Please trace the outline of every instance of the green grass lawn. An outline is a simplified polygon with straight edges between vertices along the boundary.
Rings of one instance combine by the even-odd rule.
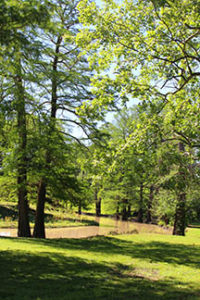
[[[0,299],[5,300],[17,299],[58,300],[64,299],[95,300],[101,299],[116,300],[143,299],[147,300],[158,299],[200,299],[200,229],[192,228],[187,231],[187,237],[177,237],[168,235],[148,234],[123,235],[104,237],[97,237],[86,239],[66,239],[46,240],[7,238],[0,238],[0,264],[1,268],[0,279]]]

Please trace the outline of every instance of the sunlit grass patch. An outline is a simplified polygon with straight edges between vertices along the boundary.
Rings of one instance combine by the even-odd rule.
[[[91,226],[98,225],[98,223],[93,219],[88,218],[87,216],[80,216],[74,212],[72,211],[67,211],[64,209],[58,208],[56,209],[47,205],[47,209],[45,211],[45,220],[46,228],[55,228],[68,227],[87,226]],[[18,224],[18,213],[17,204],[13,202],[4,203],[6,202],[0,202],[0,228],[17,228]],[[35,215],[35,211],[33,205],[32,207],[31,205],[29,214],[30,218],[30,225],[32,229],[34,227]]]
[[[0,263],[3,271],[0,275],[0,299],[70,299],[74,300],[79,299],[110,299],[116,300],[137,299],[200,299],[200,229],[189,229],[186,237],[180,237],[147,233],[131,235],[121,235],[105,237],[96,237],[85,239],[57,239],[47,240],[7,238],[0,239]]]

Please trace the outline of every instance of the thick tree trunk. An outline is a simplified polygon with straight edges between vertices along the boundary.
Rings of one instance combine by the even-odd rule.
[[[180,163],[179,172],[178,181],[179,179],[178,186],[179,193],[177,197],[177,202],[175,216],[173,232],[173,235],[180,235],[184,236],[185,235],[186,221],[186,194],[185,190],[186,186],[186,177],[184,164],[183,166],[181,162]],[[185,147],[183,143],[181,141],[179,144],[179,151],[183,153],[185,152]]]
[[[38,238],[45,238],[45,228],[44,223],[45,225],[44,218],[45,214],[44,213],[45,204],[46,196],[46,186],[44,178],[43,180],[42,178],[38,185],[38,192],[37,207],[36,211],[35,224],[34,228],[33,237]]]
[[[19,75],[15,76],[15,97],[17,116],[17,125],[19,142],[18,145],[18,152],[17,173],[18,173],[17,177],[18,201],[18,208],[19,212],[18,223],[18,237],[30,237],[31,235],[30,231],[29,218],[29,210],[27,196],[27,152],[26,154],[27,148],[27,134],[26,121],[25,100],[24,89],[22,81],[21,70],[21,63],[19,59],[18,63],[18,67],[16,71]]]
[[[145,222],[150,223],[152,222],[152,220],[151,212],[153,200],[154,194],[153,195],[154,190],[154,186],[152,185],[151,184],[149,194],[149,198],[147,212],[147,221]]]
[[[28,216],[29,210],[27,198],[26,179],[26,175],[24,174],[19,174],[22,172],[18,172],[18,209],[19,213],[18,220],[18,237],[31,237],[30,227],[29,222],[29,214]]]
[[[46,193],[46,178],[41,178],[41,179],[38,184],[37,199],[37,204],[35,218],[35,222],[33,236],[35,238],[45,238],[45,219],[44,221],[45,211]],[[48,168],[48,164],[46,161],[46,168]]]
[[[46,178],[42,178],[39,184],[38,193],[38,201],[36,211],[36,217],[34,229],[34,237],[39,238],[45,238],[45,229],[44,216],[44,212],[46,197]],[[52,69],[53,69],[52,81],[52,85],[51,106],[51,114],[50,123],[49,134],[50,136],[53,132],[55,128],[55,124],[57,108],[57,89],[58,85],[57,80],[57,76],[56,71],[57,73],[58,59],[58,55],[60,51],[60,46],[62,41],[62,37],[60,35],[57,39],[57,41],[55,51],[56,54],[54,58]],[[46,169],[48,169],[51,162],[51,154],[48,148],[47,147],[46,154]]]
[[[142,182],[140,185],[140,194],[139,207],[137,219],[138,222],[143,223],[143,187],[144,189],[143,184]]]
[[[173,235],[180,235],[184,236],[185,234],[186,223],[185,212],[186,194],[184,193],[180,194],[179,194],[178,198],[178,202],[176,206],[175,218],[173,231]]]

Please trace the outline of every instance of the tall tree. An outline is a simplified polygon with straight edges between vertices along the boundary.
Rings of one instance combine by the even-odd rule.
[[[31,31],[34,26],[43,26],[43,22],[47,21],[47,13],[45,9],[44,2],[32,1],[33,2],[26,1],[20,2],[6,1],[1,2],[1,9],[3,12],[5,17],[1,25],[1,59],[0,63],[1,73],[1,80],[5,83],[4,87],[6,91],[3,104],[5,104],[4,108],[7,113],[13,108],[16,115],[17,123],[17,132],[18,136],[17,145],[17,157],[16,161],[17,177],[18,203],[19,211],[18,232],[18,236],[30,237],[30,230],[28,212],[27,189],[27,142],[26,109],[27,97],[25,85],[26,72],[25,70],[28,63],[27,57],[34,55],[35,51],[31,39]],[[2,60],[6,60],[8,67],[5,68]]]
[[[90,83],[90,73],[86,59],[80,55],[80,51],[75,43],[75,36],[79,29],[77,6],[77,0],[67,2],[62,0],[57,0],[51,18],[51,23],[46,31],[39,33],[44,45],[42,53],[42,57],[35,69],[40,74],[38,84],[40,88],[39,112],[43,111],[47,125],[47,130],[48,140],[47,145],[43,148],[45,155],[43,168],[43,172],[39,181],[38,188],[38,194],[35,225],[34,230],[34,237],[45,238],[44,217],[44,212],[48,182],[49,172],[51,172],[55,150],[56,137],[62,130],[63,137],[75,139],[79,144],[82,140],[73,133],[73,128],[79,128],[86,139],[89,139],[91,132],[95,131],[96,125],[92,114],[87,113],[80,116],[78,113],[79,109],[92,95],[88,88]]]
[[[21,62],[21,54],[18,49],[14,49],[15,53],[15,60],[14,79],[15,105],[17,117],[18,144],[18,148],[19,154],[17,158],[17,172],[18,194],[19,220],[18,229],[18,237],[30,237],[31,233],[30,232],[29,220],[28,215],[29,211],[27,196],[27,130],[26,125],[25,94],[23,83],[22,67]]]

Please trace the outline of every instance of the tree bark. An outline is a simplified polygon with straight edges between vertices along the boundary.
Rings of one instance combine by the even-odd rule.
[[[186,223],[185,216],[185,207],[186,197],[186,193],[180,193],[178,196],[178,202],[176,206],[175,218],[173,231],[173,235],[180,235],[184,236],[185,234]]]
[[[96,215],[98,218],[101,214],[101,197],[98,197],[98,191],[96,187],[95,192],[95,205]]]
[[[17,65],[16,74],[19,74],[15,78],[15,99],[17,115],[17,126],[19,142],[18,143],[18,150],[17,173],[17,179],[18,209],[19,213],[18,220],[18,237],[30,237],[31,235],[29,221],[29,209],[27,197],[27,138],[26,118],[25,103],[25,96],[24,89],[22,81],[21,68],[21,62],[19,58]]]
[[[96,203],[96,216],[100,216],[101,214],[101,197],[99,197]]]
[[[154,193],[153,195],[154,190],[154,186],[152,185],[151,184],[149,194],[149,198],[147,212],[147,221],[145,222],[150,223],[152,222],[152,218],[151,211],[153,201]]]
[[[137,220],[138,222],[143,223],[143,189],[144,187],[142,182],[140,185],[140,193],[139,208]]]
[[[41,179],[38,185],[38,195],[36,212],[35,223],[33,235],[33,237],[38,238],[45,238],[45,228],[44,223],[45,225],[44,218],[45,216],[44,211],[46,196],[46,185],[44,179]]]

